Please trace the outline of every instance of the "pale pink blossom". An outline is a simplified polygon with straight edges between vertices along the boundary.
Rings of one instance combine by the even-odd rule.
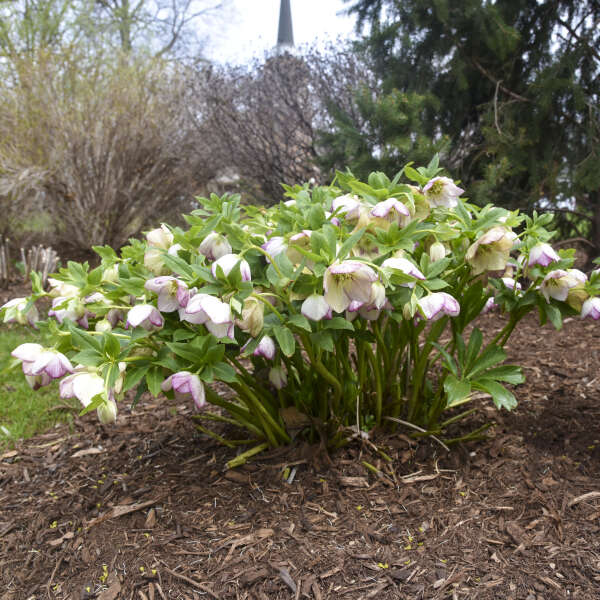
[[[149,331],[156,328],[161,328],[164,324],[164,319],[156,307],[148,304],[135,305],[128,313],[125,328],[134,327],[141,327]]]
[[[194,402],[195,406],[199,411],[206,403],[204,386],[198,376],[187,371],[182,371],[174,374],[167,378],[161,385],[162,391],[168,391],[172,389],[177,400],[185,400],[191,398]]]
[[[327,268],[324,275],[323,284],[325,293],[324,297],[328,305],[337,312],[342,312],[346,310],[352,301],[368,302],[371,296],[371,284],[378,279],[374,270],[364,263],[352,260],[347,260],[342,262],[337,262]]]
[[[546,243],[539,243],[529,250],[528,264],[529,268],[535,265],[546,267],[552,263],[560,260],[559,255],[554,250],[550,244]]]
[[[436,292],[424,297],[419,300],[419,306],[426,319],[434,321],[444,316],[456,317],[460,312],[460,304],[454,297],[444,292]]]
[[[323,319],[332,319],[332,310],[331,308],[323,296],[319,294],[312,294],[305,299],[301,307],[301,313],[307,318],[314,321],[319,321]]]
[[[213,277],[217,277],[217,268],[221,269],[226,277],[239,262],[240,264],[240,272],[242,281],[251,281],[251,273],[249,265],[247,261],[241,258],[236,254],[229,253],[222,256],[215,261],[212,265],[211,270]]]
[[[423,188],[423,192],[430,205],[434,207],[441,207],[452,208],[456,207],[458,203],[458,199],[464,190],[455,185],[451,179],[446,177],[433,177]]]
[[[161,276],[146,281],[144,287],[158,295],[157,305],[160,312],[172,312],[186,306],[189,300],[189,290],[187,284],[177,278],[170,276]]]

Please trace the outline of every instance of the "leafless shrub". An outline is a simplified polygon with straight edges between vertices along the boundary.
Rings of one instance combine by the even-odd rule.
[[[30,205],[34,202],[51,216],[56,227],[58,241],[79,249],[88,248],[94,244],[120,245],[145,226],[188,209],[190,201],[205,173],[198,154],[192,151],[195,143],[187,112],[183,107],[187,94],[185,78],[172,67],[157,61],[125,59],[85,66],[78,64],[76,57],[63,57],[59,60],[53,57],[20,65],[19,85],[2,89],[4,115],[0,122],[0,195],[19,205]]]

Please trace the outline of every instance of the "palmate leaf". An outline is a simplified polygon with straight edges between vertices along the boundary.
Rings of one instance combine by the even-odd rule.
[[[482,378],[472,382],[472,387],[479,390],[490,394],[495,405],[499,408],[504,408],[508,410],[511,410],[516,407],[517,401],[514,395],[501,384],[491,379]]]
[[[450,373],[447,376],[444,382],[444,391],[446,392],[447,400],[446,408],[448,408],[456,406],[468,401],[471,393],[472,387],[469,381],[460,380]]]

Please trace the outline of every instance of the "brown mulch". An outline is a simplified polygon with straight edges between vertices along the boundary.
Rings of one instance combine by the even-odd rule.
[[[189,407],[151,400],[131,410],[122,407],[116,426],[101,427],[93,414],[76,420],[71,432],[64,426],[25,442],[0,456],[0,599],[133,599],[148,600],[221,598],[226,599],[375,598],[379,599],[454,598],[546,600],[556,598],[594,599],[600,597],[600,354],[599,328],[594,322],[570,320],[559,334],[529,319],[510,342],[510,358],[525,365],[529,381],[515,390],[520,403],[514,413],[498,412],[485,402],[484,412],[462,428],[463,434],[486,419],[496,421],[486,440],[456,448],[449,454],[432,439],[416,443],[402,432],[380,435],[373,441],[394,459],[387,465],[370,444],[355,441],[329,458],[317,448],[299,446],[258,455],[252,464],[230,472],[223,467],[236,453],[195,431]],[[498,317],[485,317],[483,327],[497,328]],[[365,467],[363,460],[381,469],[380,477]]]

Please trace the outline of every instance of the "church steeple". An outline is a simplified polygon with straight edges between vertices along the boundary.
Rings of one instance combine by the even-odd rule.
[[[279,24],[277,42],[277,51],[284,51],[294,46],[293,32],[291,12],[290,0],[281,0],[280,7]]]

